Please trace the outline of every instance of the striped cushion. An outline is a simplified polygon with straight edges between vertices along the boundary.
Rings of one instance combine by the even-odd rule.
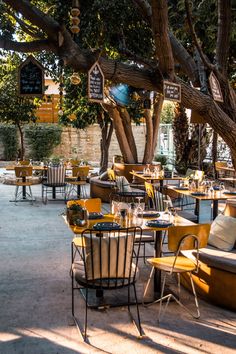
[[[55,185],[61,185],[65,183],[65,168],[62,166],[58,166],[60,167],[49,167],[47,173],[47,183],[48,185],[52,184]]]

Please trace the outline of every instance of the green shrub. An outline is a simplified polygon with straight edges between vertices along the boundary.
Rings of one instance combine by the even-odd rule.
[[[12,160],[16,159],[17,155],[18,147],[18,141],[17,130],[16,126],[8,124],[1,124],[0,127],[0,134],[1,140],[3,144],[4,150],[4,159],[7,160]]]
[[[159,155],[154,156],[154,161],[156,162],[160,162],[162,166],[166,165],[167,163],[168,157],[164,155],[161,154]]]
[[[37,124],[33,125],[29,125],[25,130],[25,134],[29,145],[31,149],[30,155],[32,159],[37,160],[41,160],[44,158],[49,158],[53,152],[53,150],[56,146],[60,144],[61,138],[62,129],[59,125],[49,124]]]

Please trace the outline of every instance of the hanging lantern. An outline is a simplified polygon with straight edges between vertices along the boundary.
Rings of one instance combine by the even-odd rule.
[[[75,85],[79,85],[81,81],[79,74],[76,72],[72,72],[74,73],[70,76],[70,80],[71,84]]]

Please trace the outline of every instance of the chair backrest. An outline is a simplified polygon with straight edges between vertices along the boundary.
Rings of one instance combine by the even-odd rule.
[[[30,164],[30,160],[20,160],[19,163],[21,165],[26,166]]]
[[[28,177],[32,176],[32,166],[15,166],[14,171],[15,169],[15,175],[17,178]]]
[[[156,189],[154,188],[153,184],[145,181],[145,189],[149,199],[149,203],[151,200],[151,203],[155,210],[160,211],[164,211],[166,207],[165,202],[167,200],[171,202],[171,199],[168,195],[162,193]],[[173,206],[171,205],[173,204],[169,203],[169,206]]]
[[[210,224],[192,224],[194,225],[180,226],[170,227],[168,230],[168,249],[172,252],[177,252],[180,243],[184,236],[189,235],[196,235],[198,239],[199,244],[199,248],[201,248],[206,247],[210,230]],[[193,239],[189,238],[184,243],[182,249],[183,250],[191,249],[195,248],[194,246]]]
[[[47,182],[48,184],[57,185],[64,184],[65,182],[65,167],[63,166],[49,166],[47,172]]]
[[[76,159],[72,159],[69,161],[72,167],[75,166],[79,166],[80,162],[80,160]]]
[[[101,212],[102,203],[100,198],[90,198],[92,199],[87,199],[71,200],[67,202],[67,207],[68,209],[71,205],[76,204],[80,205],[86,208],[88,212]]]
[[[72,176],[75,177],[80,178],[80,180],[86,180],[87,176],[88,176],[90,167],[88,166],[73,166],[72,169]]]
[[[115,288],[127,285],[135,280],[137,270],[138,258],[142,233],[141,228],[126,228],[124,229],[109,231],[103,231],[85,230],[81,235],[83,244],[86,246],[82,248],[82,259],[84,263],[85,276],[87,282],[97,284],[95,285],[108,288],[110,287]],[[134,253],[134,242],[136,246]]]
[[[131,186],[130,188],[130,183],[128,181],[125,176],[117,176],[116,179],[116,185],[119,192],[131,192],[132,190]]]

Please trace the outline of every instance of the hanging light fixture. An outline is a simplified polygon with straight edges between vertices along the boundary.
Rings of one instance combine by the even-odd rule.
[[[71,84],[75,85],[79,85],[81,81],[81,79],[78,73],[76,72],[72,72],[74,73],[70,76],[70,80]]]

